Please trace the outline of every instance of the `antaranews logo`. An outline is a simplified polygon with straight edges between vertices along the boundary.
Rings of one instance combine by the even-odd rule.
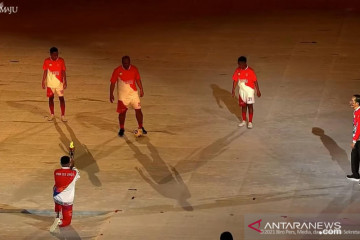
[[[262,230],[261,232],[260,227],[262,219],[259,220],[254,222],[248,225],[248,227],[260,233],[262,233]],[[255,229],[254,225],[257,225]]]
[[[0,14],[10,14],[8,15],[15,13],[19,12],[18,11],[18,6],[5,6],[3,2],[1,2],[0,5]]]
[[[309,234],[340,235],[343,233],[341,229],[342,227],[340,222],[336,221],[306,221],[302,222],[296,221],[292,222],[278,221],[270,221],[264,220],[264,225],[261,229],[261,223],[263,218],[247,225],[249,228],[261,234],[266,234],[264,235],[271,234],[290,235],[294,235],[301,234],[299,235]]]

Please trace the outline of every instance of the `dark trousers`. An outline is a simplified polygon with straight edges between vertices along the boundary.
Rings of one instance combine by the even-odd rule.
[[[360,142],[358,141],[357,141],[354,147],[351,152],[351,166],[352,174],[357,177],[359,177],[359,172],[360,154]]]

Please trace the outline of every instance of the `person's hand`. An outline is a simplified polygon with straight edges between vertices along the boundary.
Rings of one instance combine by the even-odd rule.
[[[258,95],[256,96],[261,97],[261,93],[258,89],[257,94]]]
[[[144,92],[142,88],[140,91],[140,97],[143,97],[144,96]]]
[[[114,101],[114,95],[112,94],[110,94],[110,102],[113,103]]]
[[[352,150],[355,146],[355,143],[352,143],[351,146]]]
[[[45,81],[42,81],[42,88],[45,89],[46,88]]]
[[[65,80],[63,84],[63,89],[66,89],[67,87],[67,82]]]

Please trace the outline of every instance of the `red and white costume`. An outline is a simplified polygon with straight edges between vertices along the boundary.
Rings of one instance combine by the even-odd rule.
[[[75,185],[76,181],[80,178],[79,171],[75,168],[71,169],[68,167],[63,167],[54,171],[55,184],[53,190],[53,197],[55,204],[55,212],[59,212],[62,211],[63,218],[60,227],[68,226],[71,222],[72,216],[72,207],[74,199],[75,193]]]
[[[63,59],[59,57],[54,61],[49,57],[49,58],[44,59],[43,70],[47,70],[47,75],[46,79],[47,83],[47,95],[48,97],[53,96],[55,92],[59,95],[57,96],[63,96],[64,89],[63,88],[63,73],[66,69],[64,59]]]
[[[117,83],[118,100],[117,113],[121,113],[125,111],[130,107],[134,109],[141,109],[140,99],[138,94],[136,85],[136,81],[140,80],[140,75],[138,69],[134,65],[130,65],[128,70],[124,69],[122,65],[114,69],[110,82],[113,83]]]
[[[251,104],[255,103],[255,83],[257,79],[256,75],[253,69],[248,66],[243,70],[239,68],[236,69],[233,75],[233,81],[238,82],[239,90],[239,102],[240,106],[244,106],[247,104]]]
[[[353,128],[353,136],[352,140],[354,144],[355,143],[360,140],[360,107],[359,107],[354,111]]]

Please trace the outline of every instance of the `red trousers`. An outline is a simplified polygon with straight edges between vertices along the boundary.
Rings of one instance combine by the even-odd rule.
[[[55,203],[55,212],[58,213],[61,211],[62,211],[62,215],[64,217],[60,220],[62,220],[62,224],[58,226],[60,227],[64,227],[67,226],[71,224],[72,216],[72,205],[65,206]]]

